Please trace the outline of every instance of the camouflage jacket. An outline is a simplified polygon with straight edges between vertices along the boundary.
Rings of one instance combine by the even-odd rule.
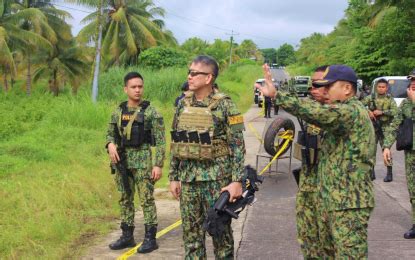
[[[378,95],[377,94],[373,101],[373,99],[372,95],[366,96],[361,102],[371,111],[377,110],[381,110],[384,114],[377,117],[383,128],[389,125],[393,118],[396,116],[398,109],[393,97],[389,94],[385,94],[383,95]]]
[[[146,169],[147,171],[151,170],[152,166],[156,166],[163,167],[163,164],[165,156],[165,130],[163,118],[151,104],[146,109],[144,115],[144,120],[145,127],[151,129],[155,139],[155,152],[154,165],[153,162],[152,153],[150,144],[144,144],[139,147],[141,148],[126,148],[127,166],[130,169]],[[118,106],[111,116],[107,133],[107,144],[111,142],[119,146],[120,144],[118,139],[117,141],[119,119],[122,113],[122,109]],[[134,111],[137,109],[128,107],[128,111]]]
[[[244,166],[245,146],[243,137],[244,123],[232,124],[230,122],[233,117],[241,115],[239,111],[231,99],[228,97],[220,100],[218,105],[212,109],[213,119],[215,126],[214,139],[222,139],[227,141],[230,151],[230,155],[216,158],[212,161],[184,160],[180,160],[174,157],[171,158],[169,176],[169,180],[174,181],[190,182],[197,181],[206,181],[217,180],[227,178],[232,179],[232,181],[241,181],[244,173]],[[191,105],[197,107],[206,107],[209,105],[214,93],[212,93],[202,101],[197,101],[193,95]],[[174,118],[172,127],[174,131],[177,126],[178,119],[184,108],[184,99],[181,99],[178,104]]]
[[[403,100],[398,109],[398,111],[397,115],[392,121],[390,125],[386,128],[383,148],[389,148],[392,146],[396,139],[397,129],[398,131],[399,126],[403,121],[404,119],[408,118],[412,118],[413,122],[415,122],[415,103],[413,102],[408,98],[404,99],[406,100]],[[415,144],[412,146],[414,151],[415,149]],[[414,137],[415,135],[415,126],[414,128]]]
[[[366,110],[360,101],[355,96],[343,102],[338,102],[328,105],[322,105],[316,102],[307,100],[300,100],[296,95],[284,92],[277,92],[277,103],[289,112],[323,129],[324,133],[324,139],[321,146],[318,165],[319,193],[324,207],[330,210],[341,210],[355,208],[363,208],[374,207],[374,197],[373,184],[370,178],[370,171],[375,162],[375,133]]]

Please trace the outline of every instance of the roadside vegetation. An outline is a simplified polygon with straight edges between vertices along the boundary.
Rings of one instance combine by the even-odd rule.
[[[388,75],[407,75],[415,66],[415,59],[414,55],[415,43],[414,25],[415,21],[415,2],[411,0],[377,0],[371,5],[368,1],[350,0],[344,18],[340,20],[334,30],[328,34],[315,33],[301,40],[296,55],[296,62],[291,64],[287,69],[291,75],[308,75],[318,66],[330,64],[346,64],[354,68],[361,79],[367,84],[377,77]]]

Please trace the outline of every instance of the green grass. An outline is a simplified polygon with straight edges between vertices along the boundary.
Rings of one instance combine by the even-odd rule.
[[[108,158],[104,149],[106,129],[110,114],[120,101],[125,99],[122,90],[122,78],[127,71],[137,70],[137,67],[127,69],[112,69],[101,76],[99,103],[91,104],[89,93],[89,85],[85,85],[76,97],[71,96],[67,89],[58,97],[53,97],[45,91],[47,84],[35,85],[32,97],[26,97],[23,92],[24,82],[19,82],[10,93],[0,93],[0,197],[0,259],[46,259],[79,258],[83,249],[98,237],[109,232],[115,225],[115,220],[118,216],[118,195],[108,167]],[[186,77],[186,68],[171,68],[158,71],[139,69],[145,79],[145,95],[159,110],[164,115],[167,133],[172,121],[174,98],[180,94],[180,87]],[[220,76],[219,85],[222,91],[230,94],[244,113],[252,104],[252,84],[261,74],[260,66],[234,66]],[[168,159],[166,159],[162,180],[157,183],[157,187],[166,187],[168,183]]]

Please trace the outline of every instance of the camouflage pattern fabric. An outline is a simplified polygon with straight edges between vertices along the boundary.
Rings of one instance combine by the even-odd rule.
[[[152,105],[151,105],[146,108],[144,115],[145,121],[145,129],[151,129],[155,139],[155,147],[154,166],[164,167],[163,166],[165,155],[165,130],[163,118]],[[145,176],[150,177],[153,164],[152,159],[153,158],[150,145],[148,144],[144,144],[138,148],[126,147],[127,165],[128,169],[148,169]],[[118,145],[116,138],[116,134],[118,130],[118,126],[117,125],[122,112],[120,107],[118,107],[112,114],[107,133],[107,143],[111,142]],[[130,108],[129,106],[128,111],[133,111],[137,108]]]
[[[171,159],[169,177],[170,181],[181,181],[182,187],[180,200],[181,216],[183,223],[183,234],[186,259],[205,259],[205,233],[202,229],[202,224],[206,216],[208,208],[212,206],[219,195],[221,188],[226,186],[233,181],[241,181],[244,173],[244,166],[245,146],[242,132],[244,129],[243,122],[236,124],[231,124],[231,118],[240,115],[240,113],[230,98],[220,99],[219,105],[212,109],[214,128],[213,138],[225,140],[229,146],[230,155],[216,158],[210,161],[202,161],[189,159],[185,160],[180,160],[174,157]],[[233,258],[233,238],[230,223],[227,231],[222,239],[214,240],[215,255],[219,259]],[[197,101],[194,96],[192,97],[191,106],[202,107],[207,107],[210,103],[214,93],[212,93],[202,101]],[[184,108],[184,102],[182,98],[179,102],[175,115],[172,128],[176,130],[177,124],[177,120]]]
[[[370,111],[379,110],[383,112],[383,115],[377,117],[382,127],[382,128],[390,124],[390,123],[394,117],[397,113],[398,109],[393,97],[389,94],[385,94],[381,95],[377,94],[374,100],[374,105],[372,101],[372,96],[367,96],[361,101],[363,105],[365,105]]]
[[[233,125],[229,124],[229,119],[234,116],[240,115],[240,112],[230,98],[226,98],[221,100],[216,108],[212,109],[213,118],[215,126],[213,136],[214,139],[220,139],[224,140],[228,143],[230,151],[230,155],[216,158],[211,161],[184,160],[180,160],[174,157],[171,158],[170,166],[169,179],[172,180],[185,182],[200,181],[205,181],[216,180],[231,177],[232,181],[241,181],[244,173],[244,162],[245,148],[243,136],[243,132],[244,128],[243,123]],[[207,107],[214,94],[214,92],[202,101],[197,101],[193,95],[192,106],[201,107]],[[173,129],[175,130],[177,126],[177,119],[183,111],[184,107],[183,99],[179,101],[173,122]]]
[[[320,239],[324,253],[323,257],[320,259],[367,259],[368,255],[367,232],[368,224],[372,208],[356,209],[351,209],[327,212],[326,208],[322,208],[320,211],[321,220],[319,222],[319,231]]]
[[[143,144],[138,148],[126,147],[127,167],[131,175],[129,177],[130,188],[132,192],[129,197],[124,190],[118,171],[114,176],[117,187],[121,194],[119,202],[121,209],[121,221],[134,226],[134,200],[135,190],[136,188],[144,215],[144,224],[157,224],[157,217],[156,208],[153,195],[154,189],[154,183],[151,179],[151,173],[153,166],[153,157],[150,144]],[[154,166],[163,167],[165,155],[165,129],[162,116],[157,112],[155,108],[150,105],[145,111],[144,115],[145,123],[145,127],[151,129],[155,139],[155,147]],[[118,107],[112,114],[107,133],[107,143],[112,142],[118,146],[120,145],[116,139],[118,128],[117,124],[122,113],[121,107]],[[137,108],[129,108],[128,111],[133,111]]]
[[[319,185],[318,189],[319,199],[319,207],[331,218],[338,216],[338,212],[352,209],[356,216],[350,215],[349,219],[358,218],[364,212],[370,211],[374,206],[374,193],[370,173],[375,161],[375,133],[367,112],[363,105],[356,97],[352,97],[342,102],[335,102],[326,106],[309,100],[301,100],[293,93],[278,92],[276,99],[277,104],[282,106],[287,111],[324,130],[324,138],[319,155],[318,172]],[[358,243],[353,244],[348,248],[342,248],[347,244],[334,243],[336,255],[344,250],[360,252],[358,248],[367,247],[366,233],[356,233]],[[335,230],[330,228],[327,232],[330,236],[323,236],[320,240],[321,244],[333,243]],[[347,220],[343,221],[340,214],[339,224],[337,233],[347,230]],[[319,224],[319,232],[326,232],[320,229],[320,226],[324,226]]]
[[[206,218],[208,209],[214,205],[215,201],[219,198],[221,188],[230,183],[230,179],[223,179],[219,181],[206,181],[186,183],[188,182],[182,182],[182,189],[180,199],[180,207],[182,219],[183,237],[185,252],[185,259],[206,259],[205,238],[205,233],[202,227],[204,219]],[[218,259],[233,259],[234,243],[231,225],[231,221],[229,224],[225,226],[225,231],[221,237],[213,239],[215,258]]]
[[[303,253],[304,259],[314,259],[322,256],[323,254],[321,245],[319,241],[319,236],[318,223],[319,219],[318,208],[318,192],[309,192],[298,190],[296,198],[296,217],[297,235],[297,239],[300,245],[302,253]],[[300,178],[305,177],[302,174]],[[317,174],[316,170],[313,174]]]
[[[389,148],[392,146],[396,139],[396,135],[400,124],[407,118],[412,118],[413,122],[415,122],[415,113],[412,112],[415,108],[415,104],[408,98],[404,100],[403,100],[398,109],[398,111],[397,115],[393,119],[389,126],[389,127],[386,128],[385,135],[384,133],[385,137],[383,148]],[[411,149],[415,150],[415,137],[414,139],[414,143],[412,147],[414,147]],[[414,128],[414,137],[415,135],[415,126]]]
[[[119,202],[120,207],[121,211],[121,222],[123,222],[130,226],[134,226],[135,209],[134,204],[134,200],[135,192],[137,191],[141,208],[143,212],[144,218],[144,224],[157,225],[157,214],[155,202],[153,194],[154,190],[154,181],[148,178],[142,178],[142,176],[147,175],[146,171],[133,169],[129,171],[129,186],[132,192],[129,197],[124,189],[124,187],[120,176],[117,171],[114,176],[117,188],[121,195]]]
[[[415,151],[405,151],[405,168],[407,184],[408,191],[410,200],[412,207],[412,220],[414,225],[415,223],[415,172]]]
[[[383,115],[376,117],[384,135],[387,129],[398,112],[398,108],[392,96],[388,94],[381,95],[377,94],[375,97],[374,102],[372,100],[372,96],[366,96],[362,101],[363,105],[365,105],[370,111],[379,110],[383,111]],[[376,135],[376,150],[378,141],[382,148],[384,144],[384,137]]]
[[[296,215],[297,235],[297,239],[300,245],[303,255],[305,259],[312,259],[317,258],[323,255],[321,245],[319,241],[318,223],[319,219],[318,208],[318,184],[319,186],[318,178],[317,163],[311,167],[308,175],[305,174],[307,170],[306,165],[302,165],[300,177],[299,187],[296,198]],[[309,124],[304,127],[308,128]],[[311,130],[306,132],[312,132]]]
[[[415,117],[413,111],[415,108],[415,104],[408,98],[401,103],[399,107],[397,116],[393,119],[390,125],[386,130],[385,135],[385,139],[384,143],[383,148],[390,148],[396,140],[396,135],[400,124],[407,118],[412,118],[413,122],[415,122]],[[412,207],[412,220],[415,225],[415,144],[413,144],[413,151],[405,151],[405,169],[407,182],[407,186]]]

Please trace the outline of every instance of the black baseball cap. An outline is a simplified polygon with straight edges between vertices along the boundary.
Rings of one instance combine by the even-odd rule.
[[[346,81],[351,83],[356,84],[358,79],[356,74],[354,70],[350,67],[345,65],[332,65],[327,67],[326,71],[324,72],[323,79],[314,81],[312,84],[315,87],[320,87],[329,85],[337,81]]]
[[[409,73],[411,74],[407,76],[407,79],[411,80],[415,80],[415,69],[414,69]]]

